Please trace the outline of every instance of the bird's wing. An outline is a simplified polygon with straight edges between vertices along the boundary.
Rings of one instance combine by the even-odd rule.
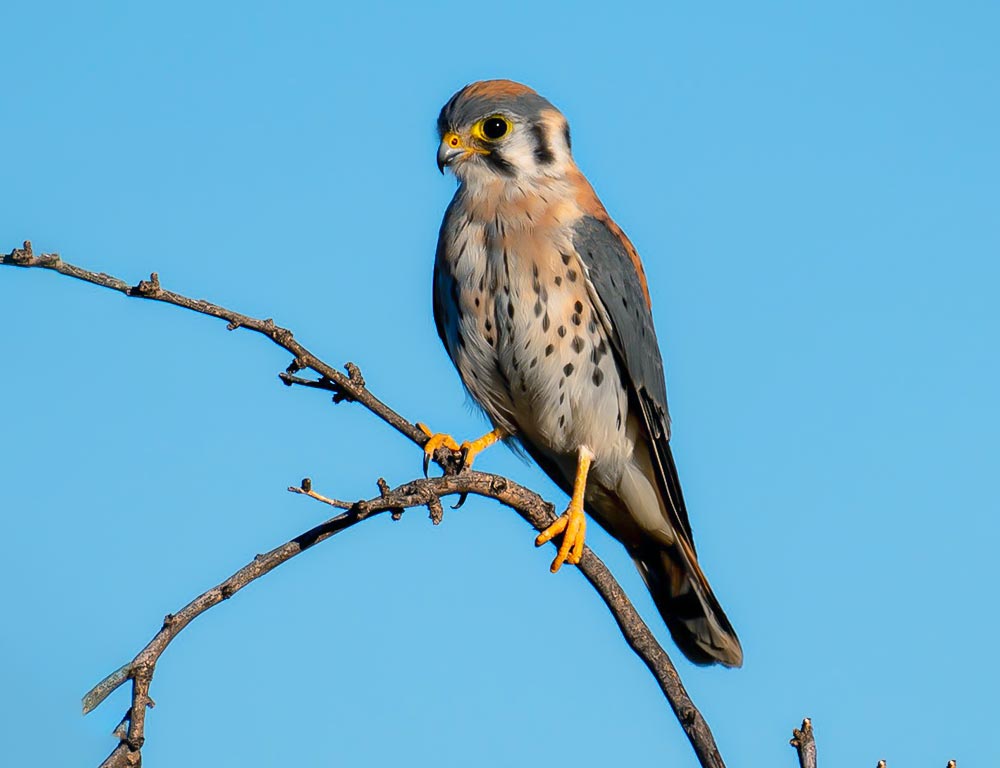
[[[669,443],[670,427],[663,367],[653,323],[646,284],[635,250],[618,227],[604,213],[601,217],[584,215],[575,225],[573,239],[575,249],[587,276],[587,284],[621,366],[626,374],[633,401],[637,404],[650,439],[657,478],[673,528],[682,533],[694,551],[693,539],[686,509]]]

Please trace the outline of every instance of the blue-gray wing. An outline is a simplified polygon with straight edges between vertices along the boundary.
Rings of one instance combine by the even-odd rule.
[[[693,548],[692,535],[676,469],[669,444],[670,426],[663,366],[644,283],[633,261],[629,245],[603,221],[595,217],[585,216],[576,225],[574,231],[574,247],[586,270],[589,282],[606,314],[603,319],[619,364],[625,373],[630,390],[630,400],[639,410],[649,436],[661,494],[671,515],[674,529],[685,533]]]

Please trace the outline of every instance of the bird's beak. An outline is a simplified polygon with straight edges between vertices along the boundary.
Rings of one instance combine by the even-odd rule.
[[[455,159],[468,153],[468,149],[459,135],[453,132],[449,131],[442,137],[437,154],[437,165],[439,170],[443,175],[445,167],[449,166]]]

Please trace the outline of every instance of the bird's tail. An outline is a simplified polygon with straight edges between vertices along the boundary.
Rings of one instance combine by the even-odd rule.
[[[654,545],[633,553],[634,560],[676,644],[691,662],[702,665],[720,663],[728,667],[740,667],[744,658],[738,637],[706,580],[688,543],[679,538],[671,546],[658,547]]]

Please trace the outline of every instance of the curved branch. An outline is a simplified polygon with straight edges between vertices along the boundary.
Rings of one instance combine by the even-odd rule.
[[[379,496],[352,504],[324,497],[312,490],[309,480],[290,490],[347,510],[252,561],[224,581],[202,594],[176,613],[167,615],[159,632],[135,658],[96,685],[83,699],[84,713],[89,712],[127,680],[132,680],[132,705],[115,732],[121,741],[101,767],[140,765],[146,708],[153,705],[148,692],[158,659],[174,637],[202,613],[301,552],[374,515],[388,511],[396,518],[407,508],[427,507],[435,524],[442,518],[442,496],[473,494],[496,500],[517,512],[538,531],[547,527],[555,518],[553,507],[536,493],[504,477],[467,469],[460,471],[461,456],[443,447],[434,456],[446,472],[445,476],[418,480],[391,489],[379,478]],[[67,263],[54,254],[34,255],[29,241],[21,248],[0,257],[0,265],[45,268],[132,296],[161,301],[227,320],[230,331],[241,327],[261,333],[296,357],[283,378],[286,384],[305,384],[335,391],[335,399],[356,401],[421,447],[428,440],[424,433],[369,392],[358,368],[349,362],[346,375],[316,358],[294,338],[292,333],[268,320],[255,319],[202,300],[191,299],[161,288],[157,274],[133,287],[118,278],[85,270]],[[607,605],[629,645],[652,672],[684,730],[703,768],[725,768],[708,724],[689,697],[673,664],[604,563],[587,547],[578,567]],[[319,382],[300,379],[291,375],[308,368],[321,376]]]

